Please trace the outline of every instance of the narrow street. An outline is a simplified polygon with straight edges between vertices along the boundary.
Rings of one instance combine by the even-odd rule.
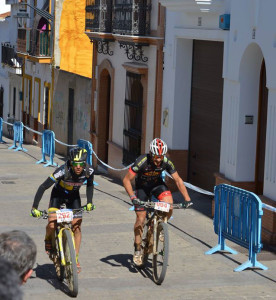
[[[217,244],[217,237],[214,233],[211,216],[211,199],[190,191],[194,205],[193,209],[175,211],[173,219],[169,221],[170,249],[169,264],[165,280],[161,286],[155,285],[152,278],[152,269],[149,263],[144,270],[137,270],[132,264],[133,244],[133,233],[134,213],[129,210],[129,200],[120,182],[116,182],[106,175],[100,174],[95,176],[95,180],[99,185],[95,187],[94,200],[96,210],[84,215],[83,224],[83,237],[80,256],[82,270],[79,276],[79,292],[78,299],[255,299],[274,299],[276,290],[276,256],[272,252],[262,251],[258,256],[258,260],[269,268],[267,271],[255,270],[248,270],[238,273],[232,272],[237,266],[247,260],[247,250],[229,242],[228,244],[240,253],[238,255],[222,254],[207,255],[203,253]],[[41,148],[29,145],[24,145],[28,152],[16,152],[8,149],[12,141],[5,138],[8,144],[0,144],[0,164],[1,168],[0,185],[1,190],[0,199],[1,206],[0,231],[19,229],[26,231],[36,242],[38,250],[36,266],[32,276],[23,287],[24,295],[26,300],[37,299],[64,299],[68,298],[66,286],[57,280],[53,266],[44,251],[44,233],[46,220],[30,218],[30,211],[34,195],[38,187],[53,171],[52,167],[45,168],[41,165],[37,165],[36,161],[41,159]],[[48,204],[50,189],[44,195],[39,208],[46,209]],[[86,201],[84,187],[81,191],[83,205]],[[55,157],[55,162],[62,163],[62,157]],[[174,194],[176,201],[178,195]]]

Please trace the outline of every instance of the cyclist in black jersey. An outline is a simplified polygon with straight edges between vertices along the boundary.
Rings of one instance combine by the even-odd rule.
[[[93,182],[94,176],[94,171],[92,167],[86,163],[87,156],[87,152],[84,148],[77,147],[70,149],[69,158],[65,164],[58,168],[39,186],[34,199],[31,212],[34,217],[39,217],[43,214],[38,209],[39,203],[46,189],[47,189],[54,185],[51,194],[49,205],[49,211],[53,211],[59,209],[62,204],[66,204],[66,208],[77,209],[81,207],[81,202],[79,190],[82,185],[86,183],[87,209],[89,211],[95,208],[92,201],[94,186]],[[81,233],[82,213],[75,215],[72,223],[72,227],[74,234],[77,261],[77,265],[80,271],[80,266],[78,261],[78,257],[81,241]],[[54,233],[56,225],[56,215],[54,214],[48,216],[48,223],[46,227],[45,244],[45,251],[49,254],[52,246],[51,242],[53,233]]]
[[[139,156],[134,163],[129,169],[123,180],[123,184],[135,207],[136,217],[136,221],[134,225],[134,240],[135,238],[134,247],[135,247],[133,259],[134,263],[138,266],[142,264],[141,245],[141,240],[143,224],[146,217],[146,212],[144,207],[139,205],[139,200],[148,201],[151,195],[155,196],[158,200],[173,203],[172,194],[162,178],[162,172],[166,171],[171,175],[184,198],[185,203],[187,207],[192,204],[188,193],[183,181],[178,174],[171,160],[165,156],[167,152],[167,146],[165,142],[159,138],[155,138],[150,144],[150,153]],[[135,194],[131,182],[135,177]],[[172,214],[172,207],[168,214],[168,220]]]

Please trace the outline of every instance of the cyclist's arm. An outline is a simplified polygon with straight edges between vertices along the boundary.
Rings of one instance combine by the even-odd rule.
[[[135,178],[136,174],[132,169],[129,169],[129,170],[125,176],[123,180],[123,184],[125,188],[126,191],[131,198],[134,194],[135,196],[132,186],[131,181]]]
[[[171,174],[171,175],[175,182],[179,190],[183,196],[186,201],[190,201],[191,200],[187,190],[185,186],[183,181],[179,175],[178,172],[175,172]]]
[[[33,208],[37,209],[40,201],[45,191],[46,190],[52,186],[55,183],[51,177],[48,177],[39,187],[36,193],[33,203]]]
[[[87,200],[87,204],[90,203],[92,204],[94,190],[94,186],[93,182],[94,178],[94,174],[92,174],[87,181],[86,192]]]

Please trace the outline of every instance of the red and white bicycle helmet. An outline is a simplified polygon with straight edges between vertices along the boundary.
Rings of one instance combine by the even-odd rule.
[[[155,138],[150,144],[150,150],[151,154],[156,155],[165,155],[167,152],[167,145],[163,140],[159,138]]]

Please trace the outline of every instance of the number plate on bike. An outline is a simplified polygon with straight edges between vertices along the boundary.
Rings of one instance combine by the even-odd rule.
[[[170,206],[170,204],[169,203],[161,202],[156,202],[155,205],[154,209],[157,210],[167,212],[169,212]]]
[[[57,223],[67,222],[71,222],[73,219],[73,211],[69,210],[57,210],[56,213],[57,219]]]

